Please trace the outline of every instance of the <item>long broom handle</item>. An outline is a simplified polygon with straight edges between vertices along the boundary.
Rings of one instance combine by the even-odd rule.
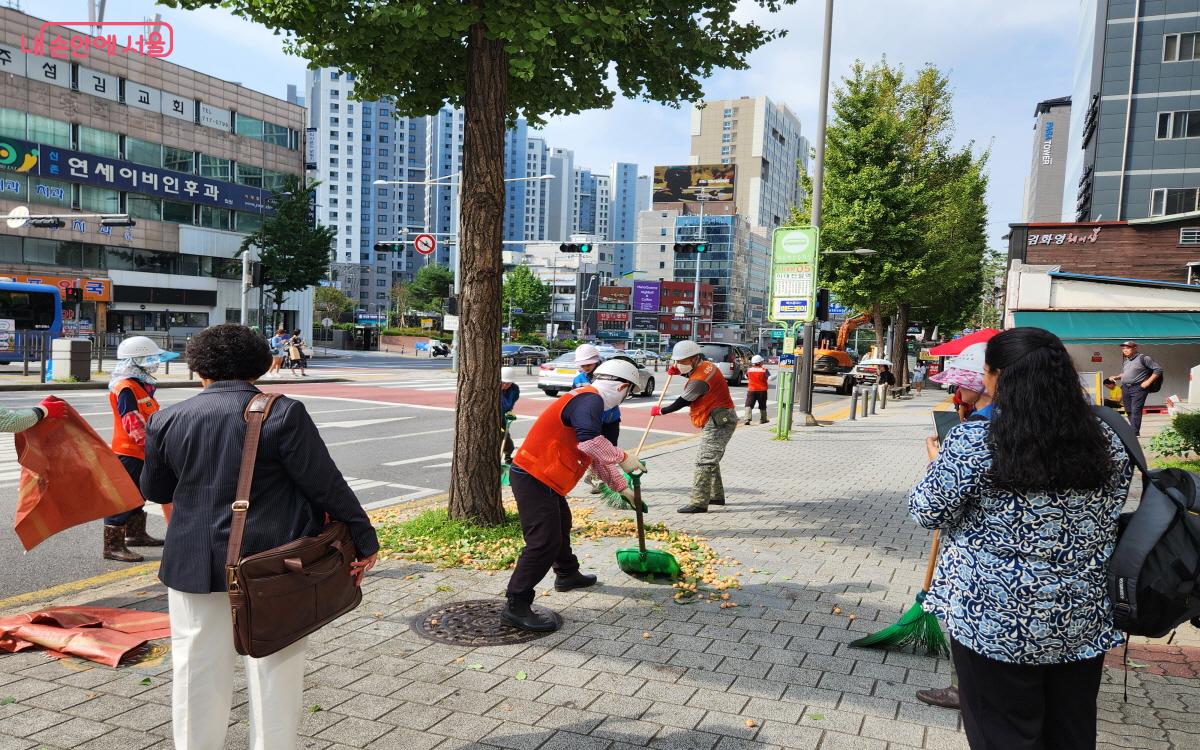
[[[931,548],[928,560],[926,573],[923,586],[923,591],[929,592],[936,567],[940,546],[940,530],[935,530],[933,535]]]
[[[640,456],[641,451],[643,448],[654,421],[655,417],[652,415],[649,420],[638,445],[636,450],[633,455],[636,457]],[[658,399],[656,406],[660,407],[669,388],[673,375],[668,373],[667,379]]]

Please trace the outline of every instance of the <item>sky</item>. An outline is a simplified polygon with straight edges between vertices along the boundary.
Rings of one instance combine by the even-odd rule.
[[[993,249],[1002,250],[1008,223],[1021,220],[1024,187],[1033,148],[1034,108],[1039,101],[1071,94],[1079,0],[835,0],[830,81],[834,87],[857,58],[871,64],[884,58],[913,72],[929,62],[948,74],[954,91],[955,142],[989,150],[989,240]],[[185,11],[159,7],[149,0],[108,0],[107,21],[139,20],[159,13],[175,29],[175,49],[169,61],[284,98],[288,83],[303,88],[305,61],[283,54],[281,40],[266,29],[219,10]],[[751,54],[747,71],[721,71],[705,82],[705,96],[714,99],[764,95],[791,108],[800,118],[804,135],[815,141],[824,1],[800,0],[773,15],[744,0],[740,12],[771,28],[787,29],[788,34]],[[690,146],[688,105],[678,110],[657,104],[619,99],[612,109],[553,119],[543,130],[550,145],[574,149],[576,164],[604,172],[613,161],[633,162],[647,175],[654,165],[686,162]],[[19,0],[24,11],[53,22],[87,19],[87,0]]]

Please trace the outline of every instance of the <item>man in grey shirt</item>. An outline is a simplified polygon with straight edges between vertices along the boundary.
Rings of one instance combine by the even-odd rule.
[[[1112,378],[1122,384],[1122,404],[1126,412],[1127,418],[1134,430],[1135,434],[1140,434],[1142,415],[1149,388],[1163,377],[1163,368],[1149,356],[1138,352],[1138,344],[1134,341],[1124,341],[1121,346],[1123,358],[1122,373]]]

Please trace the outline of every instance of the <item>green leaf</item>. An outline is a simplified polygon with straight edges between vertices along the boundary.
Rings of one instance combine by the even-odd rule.
[[[476,670],[480,670],[484,669],[484,665],[477,663],[465,665],[467,669]]]
[[[527,673],[524,671],[518,671],[515,676],[515,679],[519,681],[523,681],[527,679]]]
[[[152,682],[151,678],[147,677],[147,678],[142,679],[139,684],[143,686],[148,686],[152,684]]]
[[[16,698],[9,696],[5,696],[7,697],[0,698],[0,706],[10,705],[16,702]]]
[[[821,721],[825,719],[825,715],[818,713],[811,713],[813,714],[808,714],[804,717],[814,721]]]
[[[317,704],[313,704],[306,709],[310,714],[319,712],[323,710],[321,706]]]

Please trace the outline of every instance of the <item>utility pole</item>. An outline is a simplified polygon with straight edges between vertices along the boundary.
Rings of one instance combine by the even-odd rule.
[[[696,260],[694,287],[692,334],[693,342],[697,339],[698,333],[700,290],[700,268],[702,253],[694,253]],[[704,227],[705,203],[701,201],[700,206],[698,242],[703,245],[704,237]]]

